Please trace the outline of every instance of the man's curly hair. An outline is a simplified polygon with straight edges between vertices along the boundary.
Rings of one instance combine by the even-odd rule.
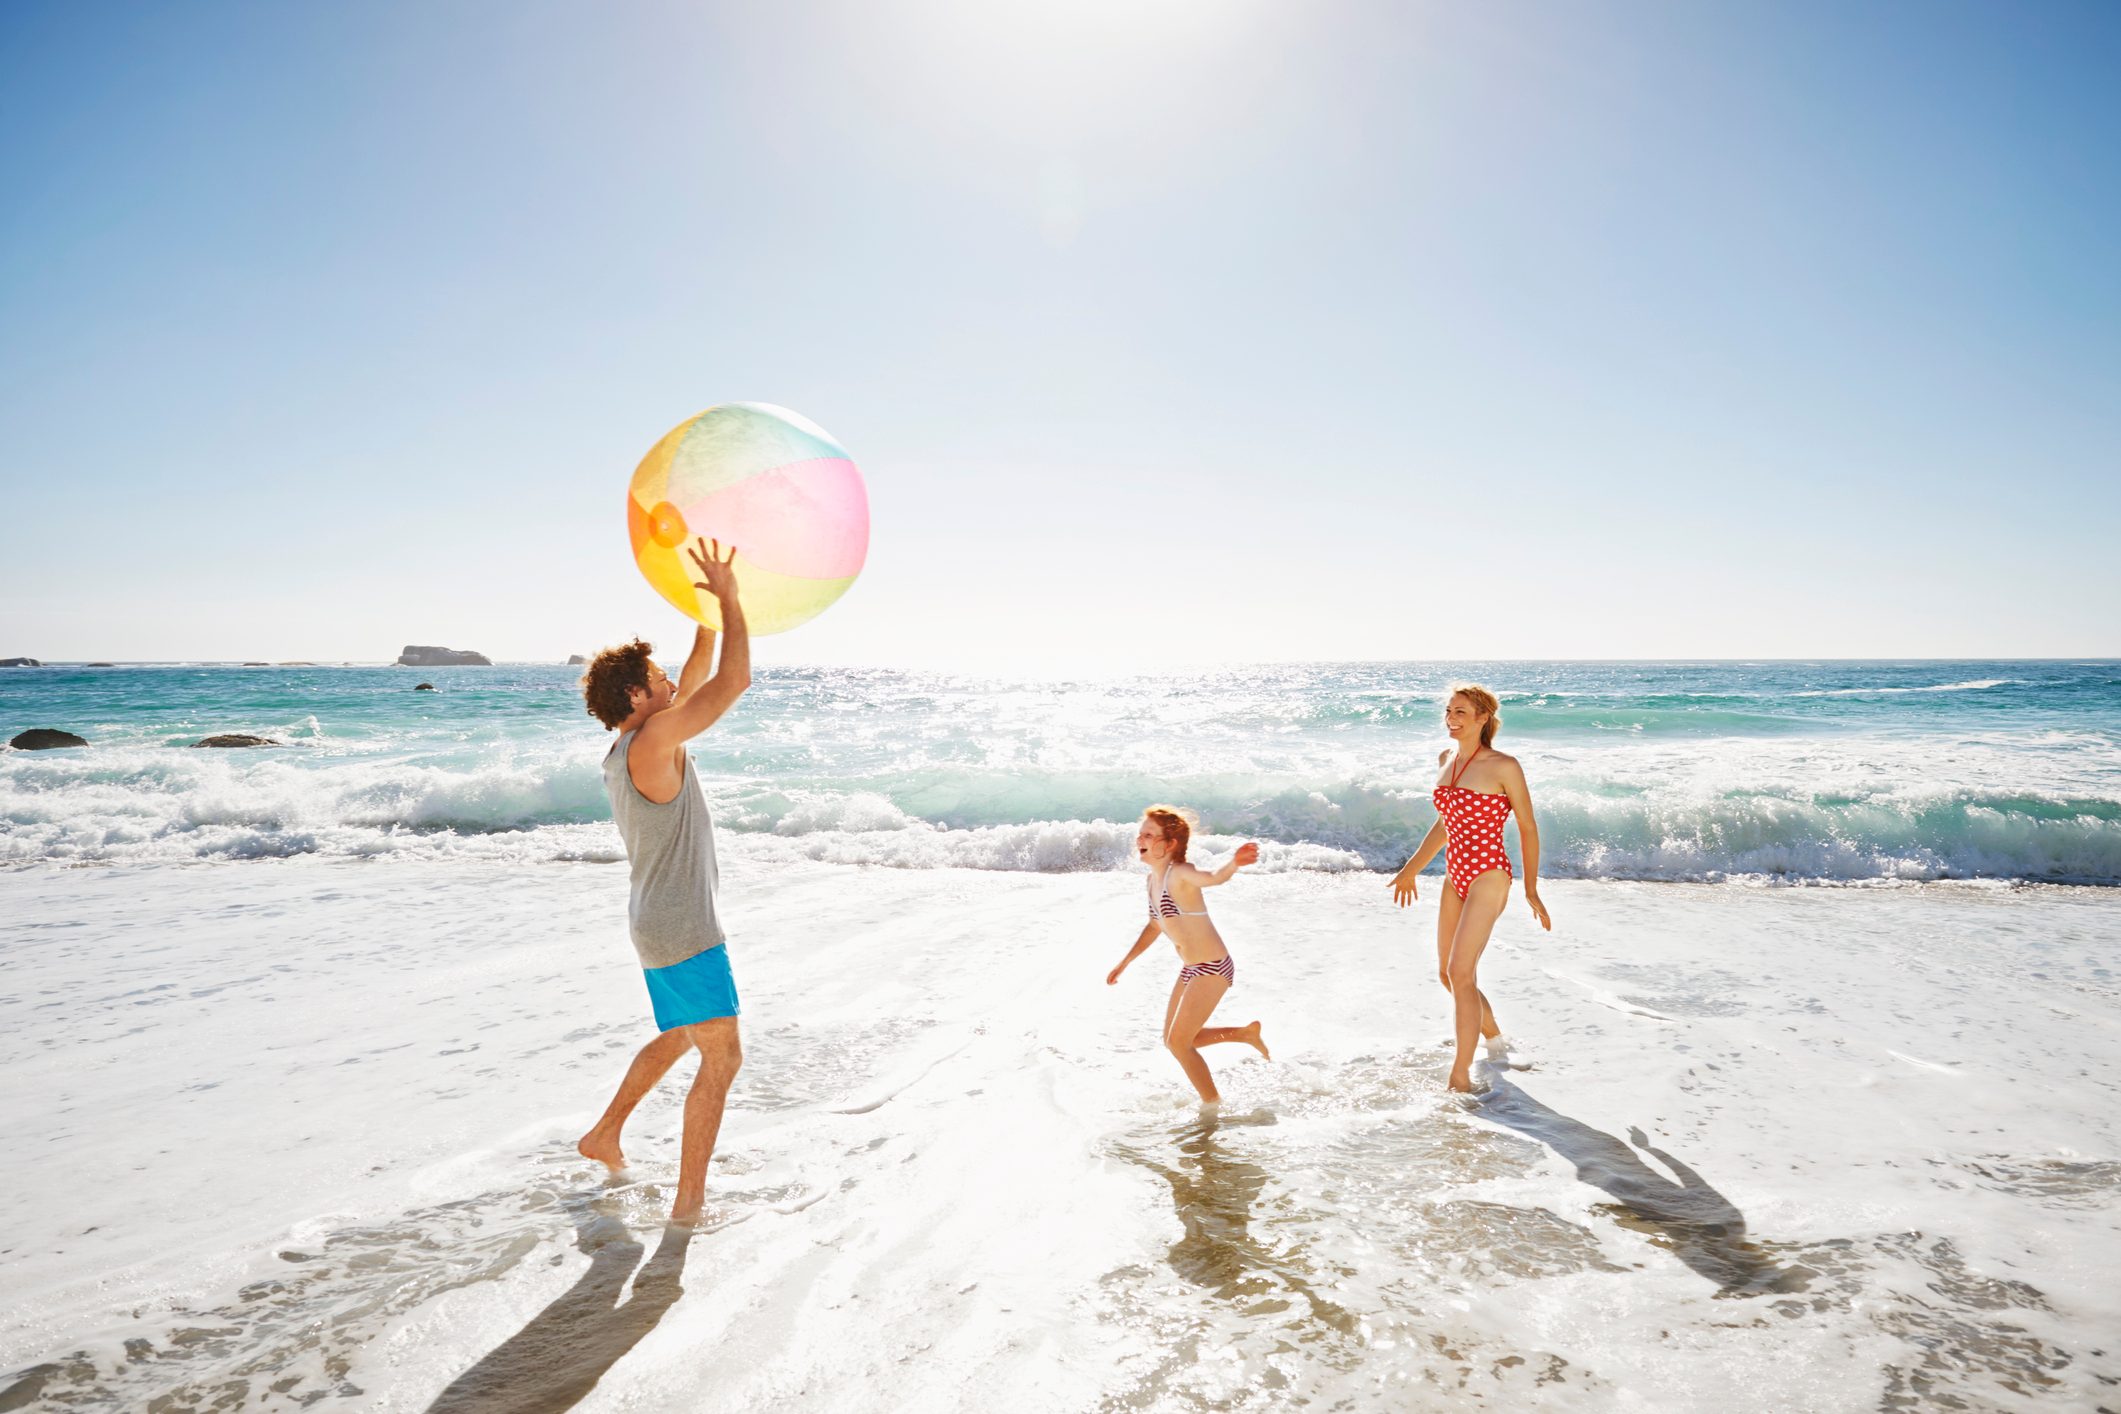
[[[615,729],[633,712],[630,690],[648,688],[647,672],[653,645],[637,638],[629,642],[601,650],[588,665],[581,681],[587,711],[608,729]]]

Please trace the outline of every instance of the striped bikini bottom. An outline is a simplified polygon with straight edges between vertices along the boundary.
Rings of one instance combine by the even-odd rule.
[[[1197,978],[1205,976],[1217,976],[1227,979],[1234,987],[1234,961],[1227,953],[1222,957],[1208,962],[1183,965],[1178,980],[1181,986]]]

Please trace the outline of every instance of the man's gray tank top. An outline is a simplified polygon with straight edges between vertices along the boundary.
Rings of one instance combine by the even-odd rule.
[[[603,760],[603,773],[614,816],[631,863],[630,935],[644,968],[653,969],[677,964],[726,942],[714,908],[718,874],[711,819],[688,751],[684,755],[683,777],[678,795],[667,803],[652,802],[635,787],[628,768],[628,754],[636,732],[624,732]]]

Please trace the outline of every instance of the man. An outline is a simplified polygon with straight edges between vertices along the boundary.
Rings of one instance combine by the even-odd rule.
[[[697,1222],[704,1203],[705,1177],[731,1084],[741,1063],[736,990],[715,908],[717,867],[709,814],[686,744],[714,724],[750,685],[748,634],[731,565],[736,551],[701,540],[688,553],[705,578],[695,586],[715,595],[725,629],[720,664],[710,677],[716,633],[702,626],[676,683],[648,658],[652,646],[639,640],[600,652],[586,670],[582,684],[589,713],[620,735],[604,759],[605,783],[631,865],[630,934],[645,974],[659,1035],[639,1051],[605,1113],[577,1145],[580,1153],[617,1171],[625,1165],[619,1138],[625,1119],[682,1054],[697,1049],[701,1065],[686,1099],[679,1179],[670,1220],[687,1225]]]

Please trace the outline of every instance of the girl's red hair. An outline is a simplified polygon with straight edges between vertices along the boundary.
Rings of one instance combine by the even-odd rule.
[[[1173,849],[1173,858],[1178,862],[1186,862],[1186,852],[1192,830],[1198,826],[1199,818],[1194,812],[1180,807],[1165,805],[1153,805],[1144,812],[1143,818],[1155,825],[1159,833]]]

